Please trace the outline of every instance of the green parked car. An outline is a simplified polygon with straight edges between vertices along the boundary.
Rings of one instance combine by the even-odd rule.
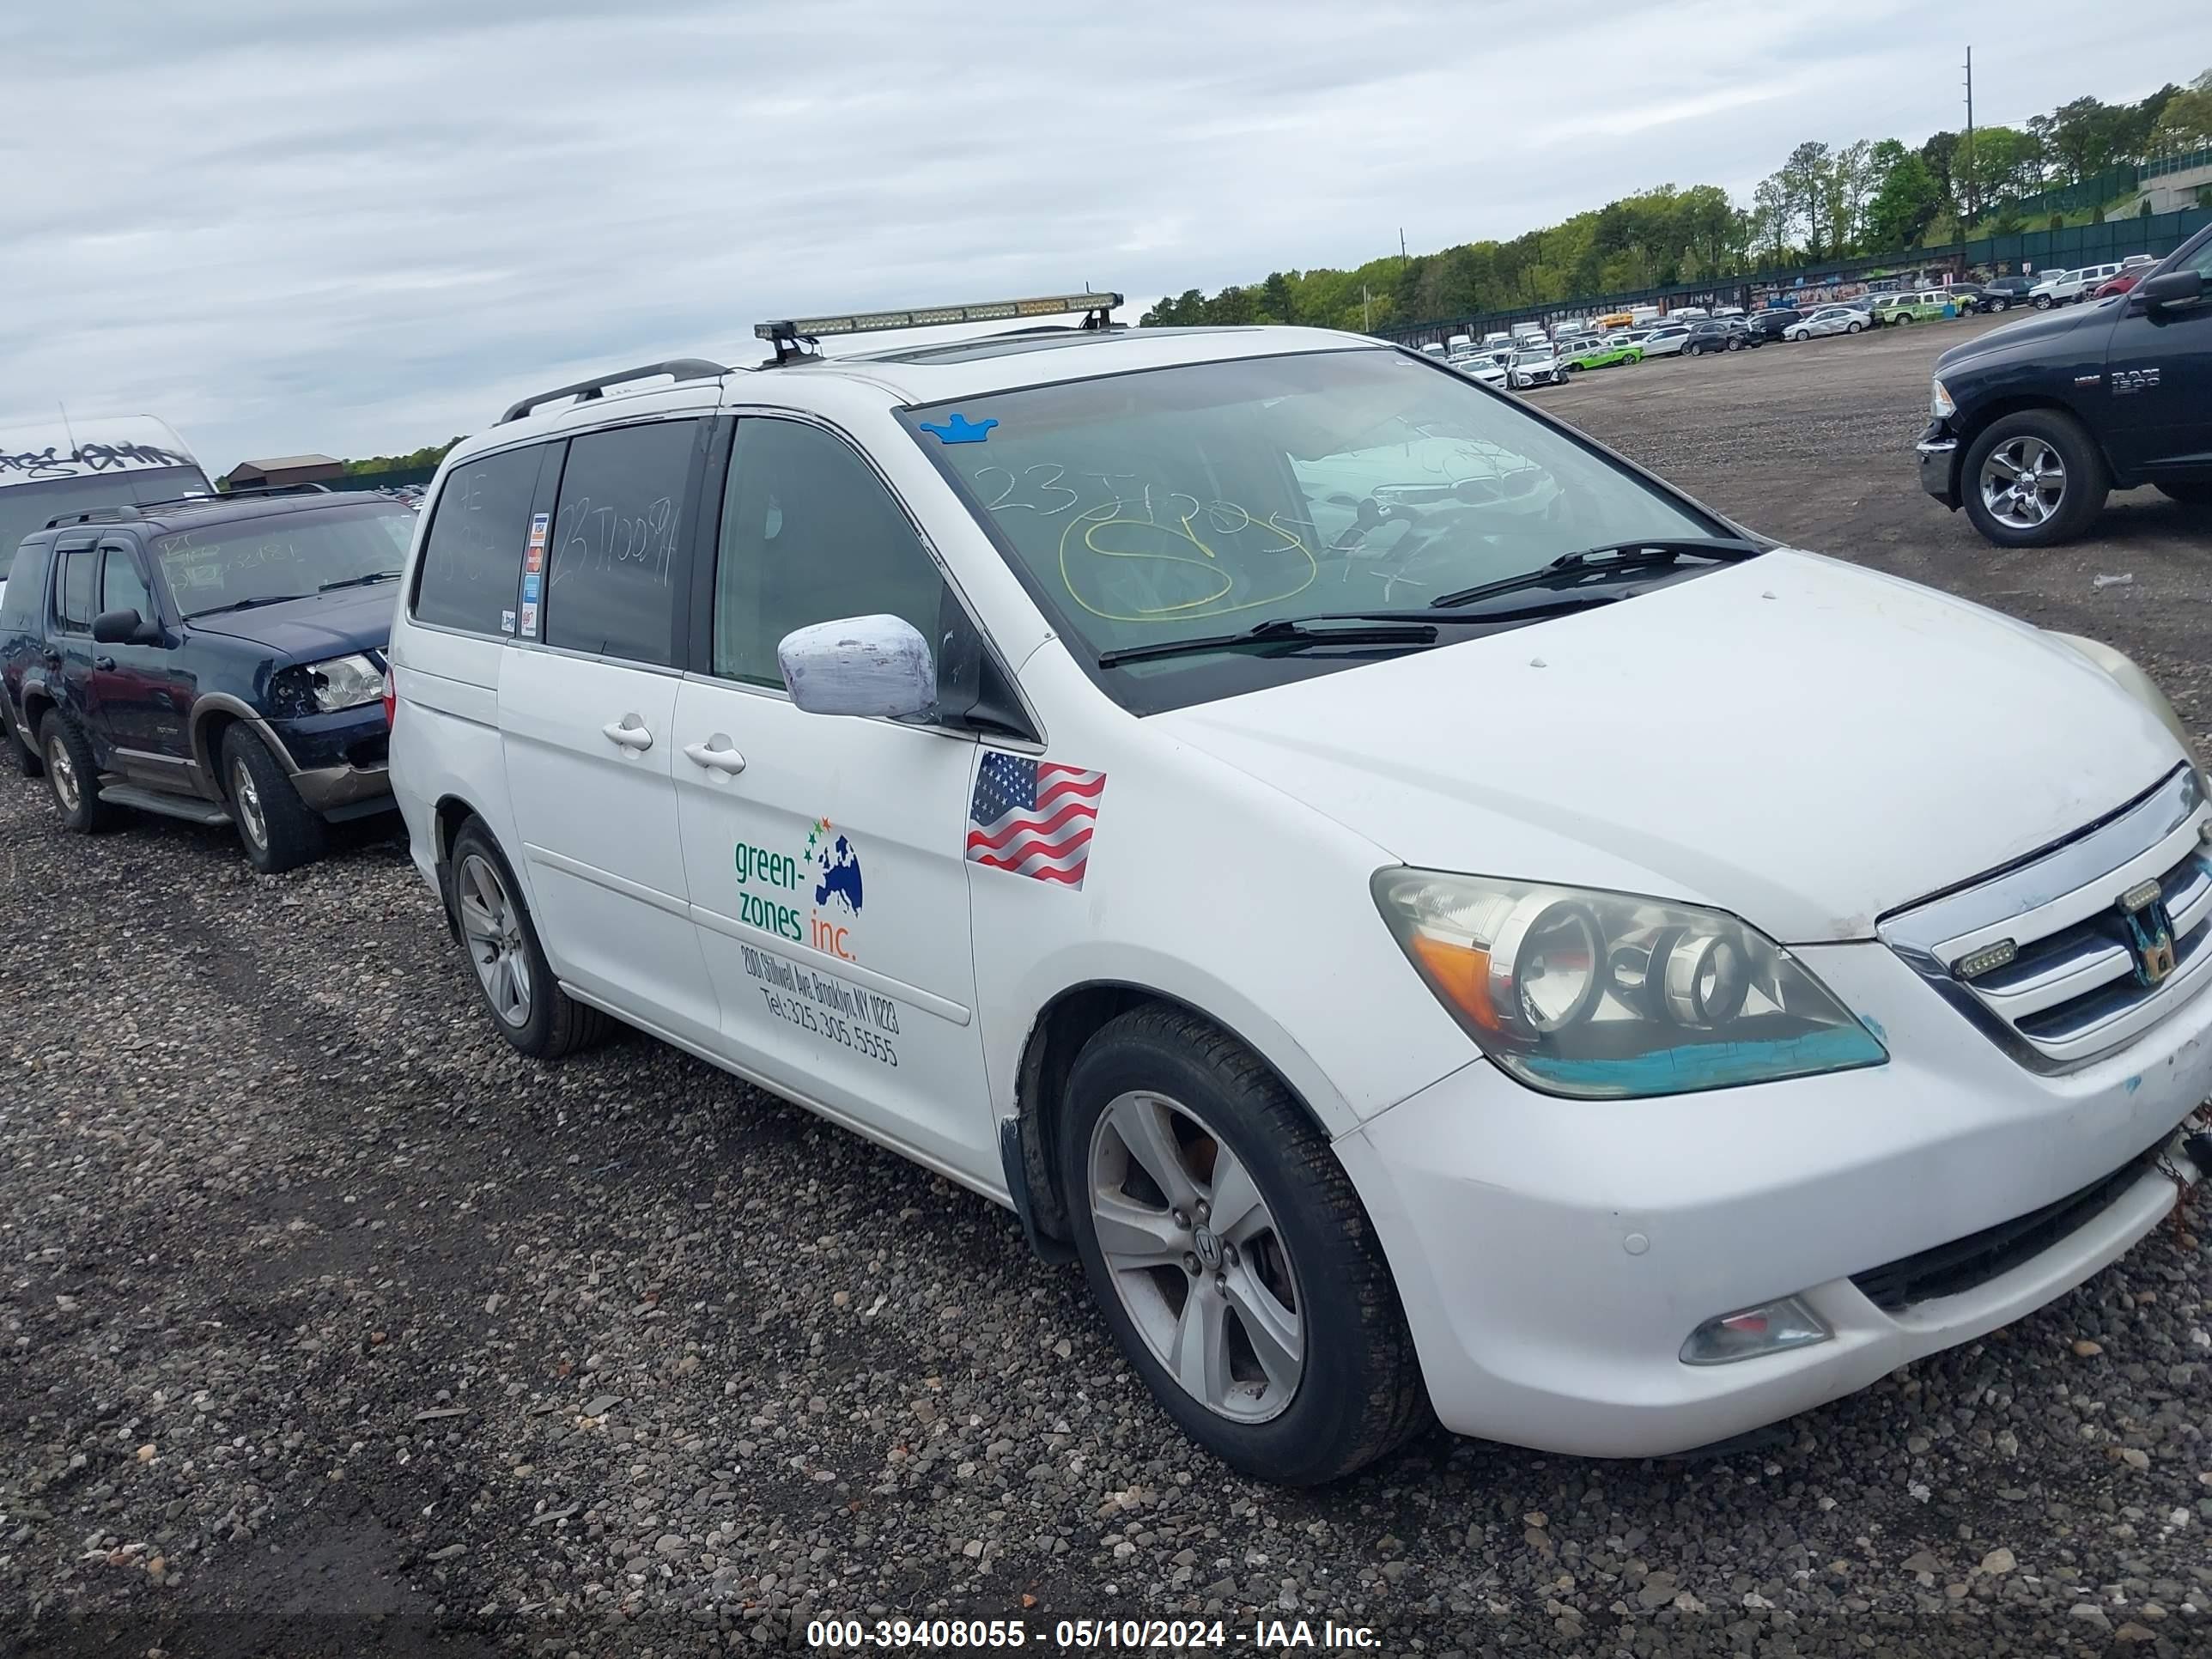
[[[1565,368],[1570,371],[1600,368],[1604,367],[1639,362],[1644,357],[1643,349],[1634,344],[1602,343],[1569,356],[1565,361]]]

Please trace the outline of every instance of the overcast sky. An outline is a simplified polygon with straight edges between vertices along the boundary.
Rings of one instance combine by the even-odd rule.
[[[1961,124],[1960,59],[1973,38],[1978,118],[2015,122],[2082,92],[2118,102],[2212,65],[2212,9],[2202,0],[2014,0],[1983,9],[1875,0],[1795,9],[1664,0],[1632,7],[1566,8],[1527,0],[1200,0],[960,7],[924,0],[84,0],[4,22],[6,115],[0,145],[0,423],[143,410],[168,419],[217,471],[249,455],[396,453],[483,426],[515,395],[666,354],[755,361],[754,321],[809,311],[1115,287],[1135,301],[1299,267],[1354,264],[1407,239],[1413,251],[1519,232],[1656,184],[1720,183],[1741,200],[1797,140],[1922,136]]]

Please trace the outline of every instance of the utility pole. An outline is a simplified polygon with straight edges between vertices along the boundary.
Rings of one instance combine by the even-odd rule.
[[[1371,299],[1367,284],[1363,284],[1362,290],[1363,314],[1363,332],[1371,332]]]
[[[1973,153],[1974,131],[1972,49],[1970,45],[1966,47],[1965,65],[1966,141],[1968,163],[1966,185],[1967,224],[1971,225],[1974,219],[1974,178],[1979,168]],[[1960,239],[1965,240],[1963,226]]]
[[[1401,261],[1407,257],[1405,233],[1401,226]]]

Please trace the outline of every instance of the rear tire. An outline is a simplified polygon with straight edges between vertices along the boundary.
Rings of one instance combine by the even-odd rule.
[[[1844,331],[1850,336],[1863,331],[1865,325],[1862,323],[1855,320],[1847,324]]]
[[[100,772],[91,744],[76,720],[58,709],[51,709],[42,719],[40,730],[40,748],[51,793],[66,830],[77,834],[97,834],[114,825],[117,811],[100,798]]]
[[[1994,422],[1970,447],[1959,477],[1962,504],[1978,531],[1996,545],[2022,548],[2051,546],[2081,536],[2101,513],[2110,489],[2110,477],[2100,452],[2084,428],[2070,416],[2052,409],[2024,410]],[[1992,502],[1984,469],[2016,466],[2041,474],[2050,457],[2055,457],[2063,470],[2055,501],[2048,498],[2048,485],[2031,502],[2025,496],[2008,501],[2002,489]]]
[[[1151,1005],[1112,1019],[1085,1045],[1067,1079],[1060,1137],[1061,1181],[1085,1273],[1109,1331],[1163,1407],[1192,1440],[1243,1474],[1273,1482],[1305,1486],[1335,1480],[1393,1450],[1431,1420],[1427,1399],[1396,1287],[1367,1214],[1335,1154],[1274,1073],[1234,1039],[1188,1011]]]
[[[544,955],[534,923],[511,867],[481,822],[471,818],[454,838],[445,887],[457,930],[467,953],[479,992],[495,1030],[518,1051],[541,1060],[562,1058],[603,1040],[611,1024],[605,1013],[570,999],[560,988]]]
[[[258,872],[270,875],[283,873],[322,856],[327,829],[320,817],[306,805],[293,782],[270,751],[249,726],[240,722],[224,733],[221,751],[224,793],[246,855]]]
[[[2011,302],[2009,299],[2005,297],[1999,297],[1991,303],[1990,309],[2000,313],[2008,310]]]

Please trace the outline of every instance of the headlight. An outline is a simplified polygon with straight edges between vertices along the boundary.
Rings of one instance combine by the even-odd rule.
[[[1888,1058],[1881,1044],[1783,948],[1729,915],[1622,894],[1395,867],[1376,872],[1371,887],[1382,915],[1431,989],[1486,1055],[1521,1081],[1551,1093],[1589,1099],[1661,1096],[1881,1064]]]
[[[383,672],[365,656],[356,654],[310,665],[306,671],[317,712],[336,712],[383,700]]]
[[[1939,378],[1931,380],[1930,410],[1931,417],[1938,420],[1948,418],[1956,413],[1956,404]]]

